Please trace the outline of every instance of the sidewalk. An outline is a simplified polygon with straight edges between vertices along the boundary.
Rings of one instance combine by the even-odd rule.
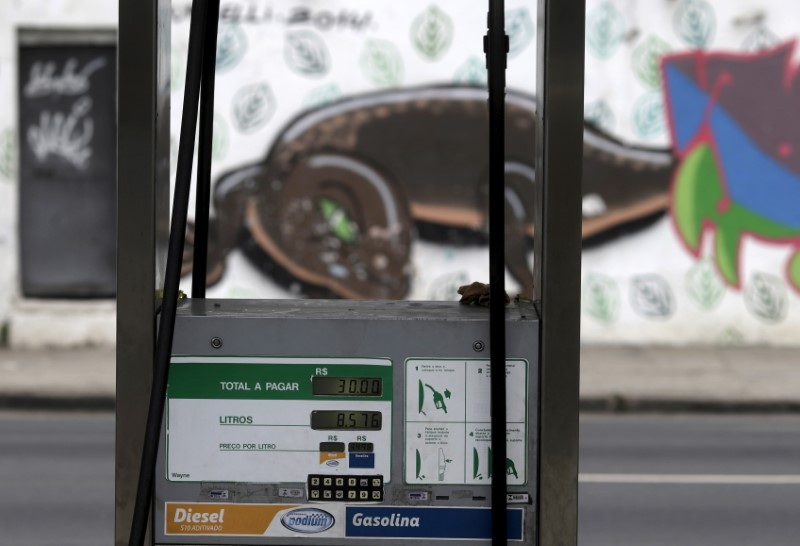
[[[796,412],[800,411],[800,349],[748,348],[674,348],[598,347],[582,348],[581,407],[582,411],[611,411]],[[74,350],[18,351],[0,349],[0,408],[32,409],[113,410],[115,395],[115,353],[113,348],[90,348]]]

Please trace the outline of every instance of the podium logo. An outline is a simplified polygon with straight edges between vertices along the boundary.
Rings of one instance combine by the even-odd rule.
[[[335,518],[329,513],[323,510],[312,508],[299,508],[290,511],[281,518],[281,522],[283,526],[292,531],[308,534],[319,533],[329,529],[335,524]]]

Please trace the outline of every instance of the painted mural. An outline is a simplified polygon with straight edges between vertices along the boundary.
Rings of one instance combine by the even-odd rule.
[[[467,10],[459,0],[410,0],[401,7],[356,1],[223,0],[217,61],[218,76],[213,157],[214,190],[209,275],[211,297],[306,297],[456,299],[458,286],[488,278],[486,209],[485,70],[480,38],[486,29],[483,9]],[[800,109],[792,82],[798,55],[793,46],[800,7],[778,0],[654,0],[587,0],[583,207],[583,340],[602,343],[796,343],[800,309],[800,209],[796,206],[800,172],[794,128]],[[506,18],[510,37],[507,176],[507,280],[511,291],[530,292],[535,105],[535,15],[528,1],[508,0]],[[188,30],[188,2],[173,1],[173,102],[181,102]]]
[[[798,59],[795,44],[797,29],[787,22],[800,14],[800,6],[768,1],[757,2],[689,0],[651,4],[633,3],[610,0],[587,1],[587,51],[586,115],[625,141],[668,145],[677,159],[670,189],[668,217],[641,233],[598,249],[584,251],[583,338],[601,342],[604,335],[635,344],[642,341],[672,343],[710,342],[732,345],[753,342],[798,343],[791,329],[796,328],[800,301],[800,246],[798,242],[800,184],[796,146],[800,101],[793,81]],[[609,89],[607,74],[616,76],[614,90]]]
[[[415,236],[452,244],[458,239],[485,246],[488,236],[488,117],[485,88],[451,85],[410,88],[359,95],[306,111],[283,128],[263,161],[240,167],[221,175],[214,188],[215,219],[210,246],[209,284],[217,283],[224,270],[225,254],[240,243],[250,259],[268,275],[302,283],[304,295],[324,294],[357,299],[400,299],[407,296],[413,271],[409,252]],[[584,236],[597,239],[665,211],[673,162],[670,151],[625,146],[588,123],[585,128],[584,164],[592,176],[585,185]],[[512,91],[508,94],[506,110],[506,251],[508,271],[524,294],[533,294],[533,278],[528,260],[533,236],[535,99]]]
[[[800,90],[794,86],[795,70],[792,60],[795,44],[791,42],[762,52],[747,54],[693,52],[663,57],[662,61],[671,141],[681,160],[672,191],[672,217],[681,239],[695,256],[699,256],[704,231],[714,232],[714,262],[726,283],[739,289],[742,283],[739,266],[741,238],[747,235],[766,242],[791,246],[792,254],[787,263],[786,276],[793,289],[800,290],[800,149],[794,150],[800,143]]]

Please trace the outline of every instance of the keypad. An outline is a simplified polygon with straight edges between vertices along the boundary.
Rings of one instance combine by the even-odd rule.
[[[326,475],[309,475],[307,480],[308,488],[308,499],[316,501],[382,502],[384,498],[383,483],[383,476],[346,476],[342,477]]]

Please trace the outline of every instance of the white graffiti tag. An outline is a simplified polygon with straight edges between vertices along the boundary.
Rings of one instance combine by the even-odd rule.
[[[45,161],[51,154],[61,157],[81,170],[85,169],[92,154],[91,142],[94,130],[93,120],[88,115],[92,106],[92,101],[90,97],[81,97],[73,103],[70,113],[66,115],[62,112],[51,112],[46,110],[41,112],[38,126],[30,126],[27,131],[27,139],[31,149],[36,157],[40,162]]]
[[[26,98],[32,98],[44,96],[51,94],[72,95],[79,95],[87,92],[90,87],[90,78],[92,74],[106,65],[106,58],[97,58],[89,62],[78,72],[77,70],[78,60],[70,57],[66,62],[60,75],[56,75],[57,63],[53,61],[34,63],[30,70],[29,79],[22,92]]]

